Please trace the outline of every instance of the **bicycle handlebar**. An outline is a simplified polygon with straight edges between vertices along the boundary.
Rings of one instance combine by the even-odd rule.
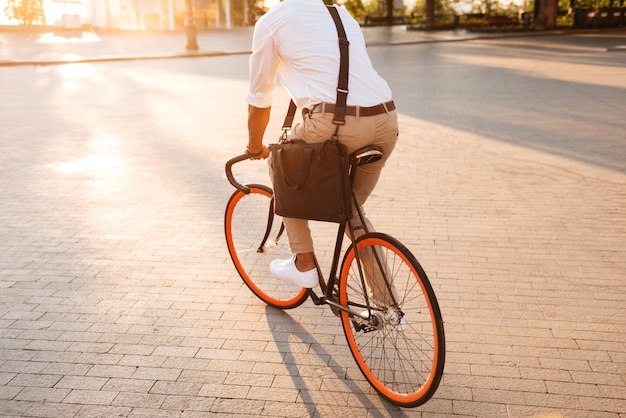
[[[249,187],[243,185],[236,181],[232,172],[232,166],[237,163],[250,159],[249,154],[241,154],[241,155],[234,157],[227,161],[225,168],[227,178],[231,185],[232,185],[237,189],[242,192],[246,194],[250,193]],[[270,149],[277,144],[272,143],[266,146]]]
[[[231,185],[232,185],[237,189],[241,191],[246,194],[250,193],[249,187],[243,185],[236,181],[233,175],[232,170],[233,165],[242,161],[249,159],[249,157],[246,153],[238,156],[234,157],[227,161],[225,168],[227,178]]]

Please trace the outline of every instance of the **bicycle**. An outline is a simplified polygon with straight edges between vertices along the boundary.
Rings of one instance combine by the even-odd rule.
[[[364,377],[381,396],[397,406],[416,407],[428,401],[436,391],[442,377],[445,359],[445,341],[442,317],[435,294],[425,272],[415,257],[402,243],[387,234],[365,231],[361,236],[355,237],[355,228],[351,221],[339,225],[328,279],[324,280],[321,269],[316,260],[321,296],[312,289],[301,288],[273,277],[269,270],[270,260],[277,258],[288,258],[292,255],[282,237],[285,228],[279,216],[274,214],[272,188],[262,184],[240,184],[234,177],[231,166],[249,158],[244,154],[229,160],[225,167],[228,180],[236,189],[227,203],[225,215],[225,233],[229,253],[237,271],[250,290],[265,303],[279,309],[291,309],[299,306],[310,297],[315,305],[329,305],[335,315],[340,317],[349,348]],[[380,159],[383,151],[374,145],[355,151],[350,157],[350,179],[353,184],[358,167]],[[339,265],[346,228],[350,242]],[[352,198],[358,210],[358,216],[364,226],[363,216],[353,194]]]

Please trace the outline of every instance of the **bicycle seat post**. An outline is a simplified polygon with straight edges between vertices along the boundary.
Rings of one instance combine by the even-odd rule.
[[[350,169],[350,183],[352,188],[354,183],[358,167],[378,161],[382,158],[383,154],[382,148],[374,145],[371,145],[360,148],[349,155]],[[352,192],[352,198],[360,219],[363,225],[363,214],[354,194]],[[349,225],[349,227],[351,231],[353,226]],[[364,224],[362,228],[366,228]]]

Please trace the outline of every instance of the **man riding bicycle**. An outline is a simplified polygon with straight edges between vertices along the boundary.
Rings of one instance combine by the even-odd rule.
[[[277,76],[297,106],[302,109],[303,121],[295,126],[289,134],[289,138],[298,138],[310,143],[326,141],[337,129],[333,122],[340,58],[334,24],[325,4],[320,0],[284,0],[259,19],[255,26],[250,64],[250,82],[246,100],[249,105],[248,118],[249,139],[246,152],[252,160],[269,157],[269,149],[263,145],[263,136],[269,120],[273,93]],[[350,44],[349,90],[345,122],[339,129],[338,140],[347,146],[349,153],[368,145],[376,145],[383,150],[383,158],[360,168],[353,187],[358,205],[363,205],[374,189],[387,159],[395,146],[398,134],[397,115],[389,86],[376,72],[371,63],[360,26],[342,5],[338,10]],[[309,288],[314,287],[319,282],[315,265],[314,246],[307,219],[283,218],[284,223],[293,257],[286,260],[274,260],[270,265],[271,273],[281,279]],[[353,207],[353,221],[357,237],[365,231]],[[366,230],[375,231],[368,219],[364,217]]]

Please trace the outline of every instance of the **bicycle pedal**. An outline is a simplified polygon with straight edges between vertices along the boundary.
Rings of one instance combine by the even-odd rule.
[[[366,333],[371,332],[376,330],[376,328],[368,325],[358,323],[354,321],[352,321],[355,329],[355,331],[359,332],[363,331],[362,332]]]

